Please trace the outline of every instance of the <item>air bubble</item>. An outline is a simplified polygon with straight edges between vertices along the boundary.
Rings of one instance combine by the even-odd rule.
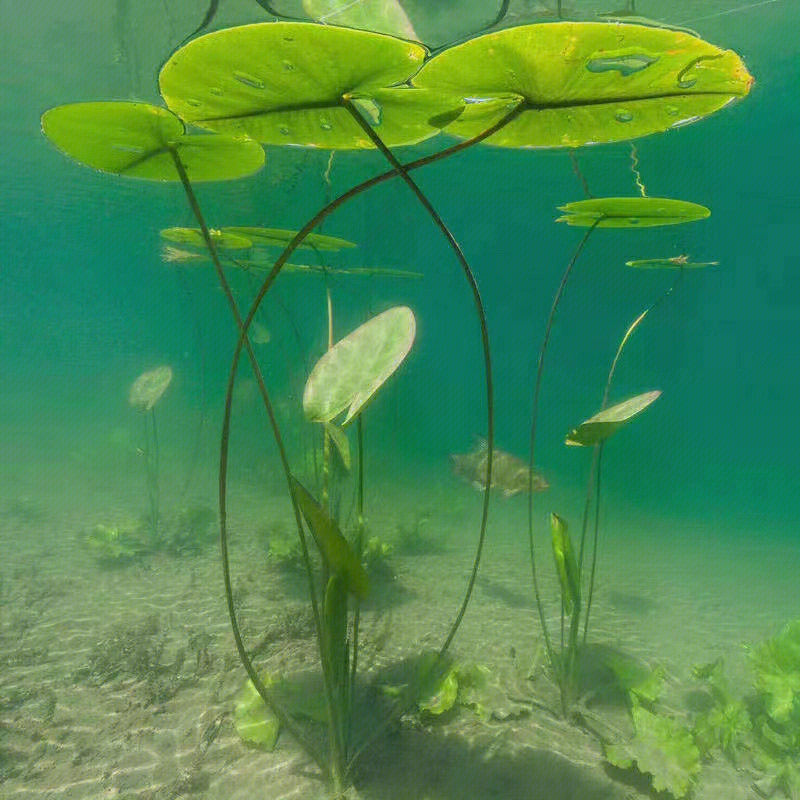
[[[633,114],[625,109],[621,109],[615,113],[615,119],[619,122],[625,123],[633,121]]]
[[[194,108],[198,108],[202,106],[202,102],[195,98],[187,98],[185,102],[188,105]]]
[[[282,63],[282,64],[284,71],[293,71],[295,68],[295,66],[291,61],[285,60]]]
[[[666,113],[670,116],[676,116],[679,114],[679,110],[678,106],[670,105],[666,107]]]
[[[333,127],[330,121],[326,118],[322,118],[320,121],[320,128],[325,131],[330,131]]]
[[[279,133],[284,136],[288,136],[290,135],[290,131],[288,127],[284,125],[279,127]]]
[[[233,73],[235,79],[244,84],[256,89],[264,89],[265,85],[262,80],[246,73],[237,71]]]
[[[219,97],[223,95],[223,91],[221,88],[217,87],[213,87],[209,89],[209,93],[214,96]]]

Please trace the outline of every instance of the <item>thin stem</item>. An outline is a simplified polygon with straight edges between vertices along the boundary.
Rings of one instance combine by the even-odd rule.
[[[295,721],[271,695],[258,674],[245,648],[236,615],[230,571],[227,531],[227,464],[229,451],[231,392],[226,395],[226,410],[221,438],[219,478],[220,544],[226,602],[237,653],[254,687],[266,704],[276,715],[289,733],[295,738],[323,771],[328,773],[328,767],[318,750],[305,736]],[[268,415],[290,489],[290,493],[300,537],[303,556],[309,578],[311,597],[318,641],[322,642],[322,629],[318,603],[313,583],[313,575],[299,509],[291,487],[289,466],[276,418],[258,363],[248,338],[231,289],[226,278],[207,225],[182,161],[174,149],[169,149],[190,206],[197,221],[221,286],[240,332],[239,342],[245,347]]]
[[[533,487],[537,425],[540,393],[545,357],[557,309],[573,268],[591,235],[602,219],[597,219],[586,232],[563,274],[552,303],[539,353],[533,395],[529,455],[528,512],[528,538],[532,579],[538,614],[542,629],[549,661],[552,666],[555,662],[551,639],[545,617],[537,575],[533,529]]]
[[[447,241],[459,264],[471,291],[479,323],[483,354],[487,411],[487,440],[486,483],[483,495],[483,504],[478,543],[470,577],[464,598],[446,639],[439,652],[439,660],[443,657],[453,640],[464,616],[475,585],[487,529],[494,448],[494,395],[491,356],[488,329],[484,306],[475,277],[459,244],[439,214],[408,172],[395,157],[349,99],[345,98],[343,103],[354,119],[391,165],[396,170],[426,211]]]

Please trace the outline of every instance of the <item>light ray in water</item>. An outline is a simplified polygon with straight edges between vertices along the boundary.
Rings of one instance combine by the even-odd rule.
[[[705,16],[689,18],[678,23],[680,25],[697,22],[728,15],[778,2],[781,0],[759,0],[759,1],[730,9],[714,13]]]

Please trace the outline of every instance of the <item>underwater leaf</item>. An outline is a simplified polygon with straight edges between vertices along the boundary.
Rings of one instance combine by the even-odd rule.
[[[755,673],[755,686],[764,696],[766,711],[772,719],[778,722],[786,722],[796,713],[800,728],[800,619],[787,624],[778,635],[770,638],[750,650],[751,665]]]
[[[631,695],[633,699],[652,705],[657,702],[663,691],[665,675],[663,668],[659,667],[652,668],[635,658],[611,651],[602,657],[603,664],[610,669],[619,688]]]
[[[160,236],[165,240],[186,245],[205,248],[205,242],[200,228],[182,227],[173,227],[160,230]],[[217,247],[225,249],[247,249],[252,247],[252,241],[242,235],[225,230],[209,229],[210,237]]]
[[[348,658],[347,641],[347,585],[342,575],[335,573],[329,578],[325,594],[323,611],[324,627],[324,633],[326,641],[326,656],[330,661],[330,665],[333,686],[341,690],[345,685],[347,674],[347,662]]]
[[[194,182],[240,178],[256,172],[263,166],[265,157],[263,149],[258,143],[248,139],[219,135],[187,135],[182,122],[166,109],[142,103],[124,102],[87,102],[59,106],[44,112],[41,123],[43,132],[63,153],[80,163],[101,171],[136,178],[160,181],[177,181],[181,179],[175,165],[174,155],[180,159],[190,180]]]
[[[668,791],[676,798],[682,798],[687,795],[700,769],[700,755],[689,731],[673,719],[655,714],[635,704],[631,711],[634,723],[635,737],[627,742],[605,745],[606,760],[611,764],[620,768],[629,769],[635,765],[639,771],[652,776],[653,786],[656,791]]]
[[[235,700],[234,719],[236,731],[242,740],[249,744],[269,751],[273,750],[277,742],[280,730],[280,723],[278,719],[267,707],[252,683],[249,679],[236,696]],[[274,680],[269,674],[265,674],[260,677],[265,686],[274,685]]]
[[[581,591],[580,582],[580,573],[565,520],[555,513],[551,513],[550,518],[552,550],[560,585],[562,600],[565,612],[570,616],[574,608],[579,608]]]
[[[569,433],[565,441],[566,445],[585,446],[592,446],[606,440],[619,428],[646,409],[661,395],[661,391],[655,390],[638,395],[605,409],[583,422],[579,426]]]
[[[303,0],[303,9],[311,17],[322,23],[355,28],[388,34],[415,41],[419,39],[401,4],[396,0],[361,0],[357,2],[350,0]]]
[[[370,122],[388,146],[418,142],[439,132],[439,128],[453,119],[447,114],[463,107],[462,93],[390,88],[405,83],[418,69],[426,55],[425,47],[378,33],[306,23],[280,22],[246,25],[217,31],[193,40],[173,54],[161,70],[159,86],[167,105],[187,122],[222,133],[244,134],[262,143],[310,146],[335,149],[373,148],[373,144],[343,103],[346,96],[371,98],[374,109]]]
[[[290,243],[298,231],[248,226],[229,226],[221,229],[221,233],[239,236],[247,239],[254,246],[261,246],[284,247]],[[322,234],[310,233],[305,236],[299,247],[321,251],[337,251],[343,249],[356,247],[355,243],[341,238]]]
[[[451,669],[446,674],[433,688],[420,694],[418,705],[420,711],[438,716],[452,709],[456,702],[459,688],[457,676],[455,669]]]
[[[704,206],[691,202],[667,198],[637,197],[604,197],[572,202],[558,208],[566,213],[556,220],[572,226],[611,228],[634,228],[651,227],[680,224],[710,217],[710,210]]]
[[[696,269],[719,265],[718,261],[706,262],[689,262],[687,256],[680,256],[676,257],[668,258],[643,259],[626,261],[624,265],[637,269]]]
[[[413,85],[462,92],[465,97],[517,94],[524,98],[519,116],[485,141],[489,144],[510,147],[576,147],[587,144],[627,140],[690,123],[716,111],[749,92],[753,80],[739,56],[682,31],[638,25],[589,22],[559,22],[511,27],[481,35],[437,54],[427,62],[413,80]],[[448,127],[448,132],[470,138],[484,130],[465,114]]]
[[[323,423],[325,430],[336,448],[345,470],[349,471],[351,468],[351,457],[349,444],[346,435],[341,427],[331,422]]]
[[[369,582],[363,567],[358,558],[336,524],[313,497],[296,479],[292,478],[292,490],[302,513],[330,571],[343,577],[349,590],[362,599],[366,596],[369,588]]]
[[[138,376],[129,389],[129,404],[143,411],[150,411],[162,396],[172,381],[173,372],[170,366],[161,366],[151,370],[147,371]]]
[[[415,336],[416,324],[413,313],[408,307],[398,306],[381,313],[359,327],[329,349],[315,365],[306,383],[303,398],[303,406],[306,417],[312,421],[326,422],[332,420],[347,408],[348,410],[343,426],[355,417],[379,388],[397,369],[410,351]]]

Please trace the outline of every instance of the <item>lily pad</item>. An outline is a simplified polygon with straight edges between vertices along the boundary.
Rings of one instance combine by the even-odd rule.
[[[403,305],[387,310],[368,321],[333,346],[314,366],[305,386],[303,404],[305,415],[310,421],[329,422],[348,408],[348,412],[343,424],[345,425],[356,416],[385,381],[395,372],[409,352],[415,338],[416,322],[412,311]]]
[[[129,404],[143,411],[150,411],[158,401],[171,383],[173,372],[170,366],[161,366],[152,370],[142,373],[131,386],[129,392]]]
[[[606,760],[613,765],[625,769],[630,769],[635,765],[641,773],[651,774],[654,790],[670,792],[675,798],[683,798],[688,794],[700,770],[700,754],[690,732],[673,719],[652,713],[638,705],[632,707],[635,736],[631,741],[605,745]]]
[[[711,114],[749,91],[753,81],[740,57],[731,50],[723,50],[686,32],[628,24],[593,22],[559,22],[518,26],[488,33],[447,49],[429,60],[412,81],[415,86],[461,91],[466,96],[495,96],[508,93],[522,95],[524,104],[519,116],[485,142],[508,147],[574,147],[595,143],[627,140],[686,124]],[[465,137],[476,136],[482,129],[464,114],[448,127],[448,132]]]
[[[692,202],[666,198],[638,197],[608,197],[606,198],[595,198],[569,203],[558,208],[566,213],[556,220],[572,226],[614,228],[634,228],[651,227],[680,224],[710,217],[710,209]]]
[[[625,262],[626,266],[638,269],[696,269],[719,265],[718,261],[706,262],[690,262],[687,256],[676,256],[678,257],[646,259],[632,260]]]
[[[373,111],[367,117],[388,146],[415,143],[435,134],[463,109],[462,92],[418,91],[408,87],[390,88],[406,82],[418,70],[426,54],[424,46],[372,32],[297,22],[279,22],[247,25],[218,31],[195,39],[172,55],[163,67],[159,79],[160,90],[168,106],[187,122],[222,133],[245,134],[262,143],[311,146],[336,149],[373,148],[373,144],[345,106],[345,99],[367,98],[363,102]]]
[[[323,556],[328,567],[332,573],[341,575],[347,583],[347,589],[363,599],[368,594],[369,582],[363,566],[348,542],[344,537],[336,524],[308,491],[296,479],[292,478],[292,488],[297,502],[318,547]]]
[[[104,172],[142,179],[161,181],[179,181],[180,177],[173,157],[178,156],[191,182],[234,179],[252,174],[263,166],[265,158],[263,148],[253,140],[225,135],[187,135],[182,121],[168,110],[148,104],[127,102],[87,102],[59,106],[44,112],[41,122],[43,133],[66,155],[82,164]]]
[[[229,226],[221,229],[223,233],[245,237],[255,246],[270,246],[285,247],[296,235],[298,231],[260,227],[242,226]],[[310,233],[304,239],[299,247],[323,251],[334,251],[356,247],[355,243],[342,238],[320,234]]]
[[[205,247],[205,242],[200,228],[178,227],[173,227],[161,230],[160,235],[165,240],[195,247]],[[210,237],[217,247],[225,249],[246,249],[252,247],[252,241],[242,235],[224,230],[209,229]]]
[[[303,0],[303,9],[308,15],[325,24],[338,25],[394,35],[405,39],[418,40],[418,36],[402,6],[397,0],[365,0],[355,3],[350,0]]]
[[[565,441],[566,445],[587,446],[593,446],[608,439],[615,431],[647,408],[661,395],[661,391],[656,390],[637,395],[613,406],[607,408],[583,422],[579,426],[569,433]]]

